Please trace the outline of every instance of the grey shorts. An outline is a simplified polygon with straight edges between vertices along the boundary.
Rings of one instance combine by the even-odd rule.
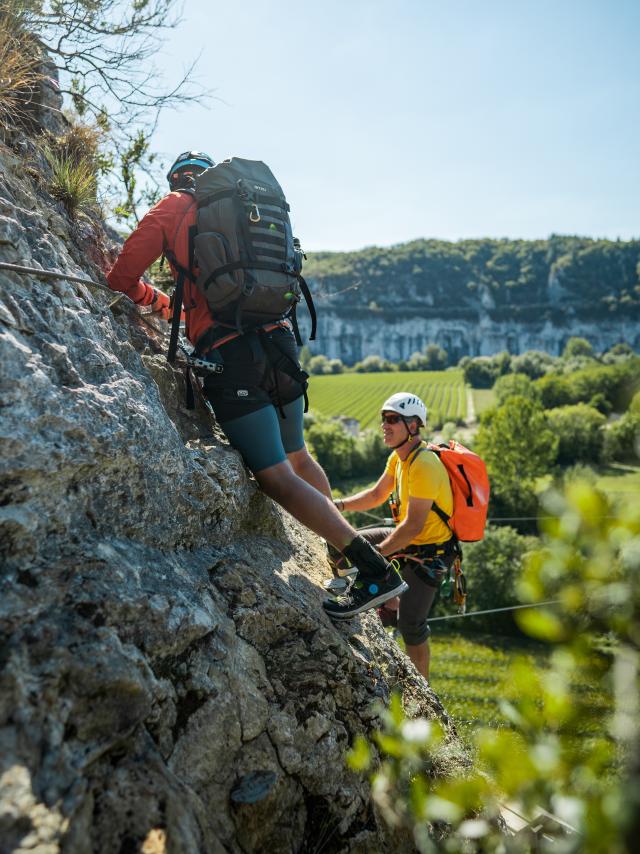
[[[411,560],[400,560],[400,572],[410,589],[400,597],[398,615],[398,628],[406,645],[420,645],[428,639],[430,632],[427,619],[439,590],[441,579],[454,562],[456,554],[453,548],[453,540],[438,546],[442,553],[424,561],[426,568],[422,569]],[[361,535],[375,545],[379,544],[392,532],[393,528],[382,527],[358,531]],[[420,547],[413,546],[409,548],[424,560],[424,553],[435,551],[435,547],[422,548],[422,556]]]

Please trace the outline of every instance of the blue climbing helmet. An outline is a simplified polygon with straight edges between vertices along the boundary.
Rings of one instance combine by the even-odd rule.
[[[194,151],[187,151],[180,154],[176,159],[166,175],[171,191],[182,187],[185,181],[189,184],[194,180],[196,176],[208,168],[212,167],[216,164],[211,157],[204,152]]]

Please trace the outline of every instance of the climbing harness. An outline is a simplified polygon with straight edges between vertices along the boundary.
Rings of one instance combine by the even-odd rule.
[[[466,578],[461,565],[461,559],[457,556],[453,563],[449,569],[446,577],[442,579],[441,594],[445,597],[451,599],[457,607],[457,615],[464,615],[466,611],[467,587]]]

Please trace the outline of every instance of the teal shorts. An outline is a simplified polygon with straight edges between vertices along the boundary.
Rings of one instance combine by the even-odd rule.
[[[301,450],[304,446],[303,426],[304,400],[302,396],[283,406],[284,419],[275,406],[269,404],[258,410],[231,420],[226,421],[220,425],[232,446],[240,452],[251,471],[256,473],[284,461],[288,454]]]
[[[251,331],[221,346],[216,352],[224,367],[221,373],[208,375],[204,383],[204,393],[211,404],[219,424],[231,443],[242,455],[248,467],[255,473],[284,461],[288,454],[304,448],[303,422],[305,397],[308,375],[300,368],[294,334],[287,328],[277,328],[269,332]]]

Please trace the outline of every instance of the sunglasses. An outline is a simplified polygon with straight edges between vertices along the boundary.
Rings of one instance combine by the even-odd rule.
[[[403,420],[403,417],[397,414],[384,414],[384,412],[381,416],[381,424],[387,424],[394,425],[398,423]]]

